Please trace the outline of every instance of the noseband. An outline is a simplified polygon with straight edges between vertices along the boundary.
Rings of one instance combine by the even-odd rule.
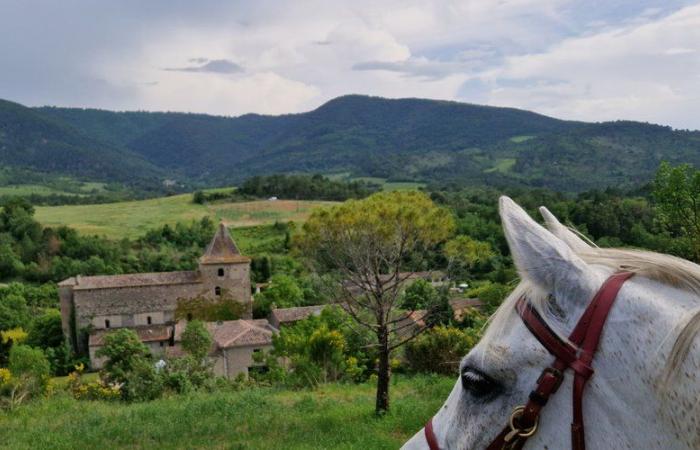
[[[525,325],[538,340],[555,358],[551,366],[544,369],[537,381],[537,386],[530,394],[526,404],[515,408],[510,417],[508,423],[486,450],[521,450],[528,438],[538,430],[540,412],[562,383],[565,371],[570,368],[574,372],[573,395],[573,419],[571,427],[572,450],[585,450],[585,442],[582,399],[585,385],[594,372],[591,366],[607,317],[621,287],[634,274],[630,272],[616,272],[605,281],[588,306],[569,337],[569,342],[563,340],[553,331],[525,297],[521,297],[516,304],[516,309]],[[425,426],[425,437],[431,450],[441,450],[432,426],[432,417]]]

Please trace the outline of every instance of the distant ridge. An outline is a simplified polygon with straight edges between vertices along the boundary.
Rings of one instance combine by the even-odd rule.
[[[130,182],[139,179],[162,182],[166,178],[214,185],[236,183],[252,175],[286,172],[336,173],[428,182],[546,187],[562,191],[575,191],[612,186],[637,186],[650,180],[660,161],[687,162],[700,166],[700,132],[674,130],[669,127],[629,121],[593,123],[560,120],[524,110],[422,99],[395,99],[350,95],[336,98],[310,112],[277,116],[249,114],[238,117],[220,117],[201,114],[128,112],[52,107],[30,108],[0,100],[0,164],[105,181]]]

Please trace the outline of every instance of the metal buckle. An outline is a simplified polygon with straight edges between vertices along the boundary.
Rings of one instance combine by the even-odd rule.
[[[534,435],[538,428],[539,420],[539,416],[536,417],[534,425],[528,428],[520,428],[515,424],[516,420],[522,416],[525,410],[525,406],[522,405],[515,408],[512,413],[509,422],[509,426],[511,430],[504,438],[504,444],[503,449],[507,450],[515,447],[516,443],[522,439],[526,439]]]
[[[556,382],[552,390],[553,393],[558,390],[562,383],[564,378],[563,372],[555,368],[551,367],[546,367],[540,375],[537,381],[537,385],[541,384],[545,375],[549,374],[555,378]]]

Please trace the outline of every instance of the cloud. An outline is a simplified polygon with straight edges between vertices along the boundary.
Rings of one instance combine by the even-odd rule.
[[[684,8],[672,14],[641,23],[623,26],[588,36],[567,39],[540,53],[509,57],[503,65],[481,74],[491,87],[488,102],[495,105],[517,106],[564,118],[600,121],[618,119],[629,119],[671,124],[677,127],[700,128],[700,82],[700,58],[688,44],[700,42],[700,5]]]
[[[243,67],[229,60],[224,59],[210,60],[203,58],[191,58],[190,62],[198,63],[200,65],[194,66],[190,66],[178,68],[166,68],[162,70],[169,71],[194,72],[227,74],[239,73],[244,71]]]
[[[700,24],[688,0],[591,0],[583,3],[570,0],[359,0],[268,0],[241,2],[162,0],[109,2],[28,0],[8,3],[0,16],[0,55],[7,70],[0,71],[0,96],[31,105],[50,104],[118,109],[173,110],[233,115],[247,113],[289,113],[309,110],[338,95],[354,93],[392,97],[423,97],[522,107],[557,116],[589,120],[629,118],[700,128],[698,46]]]

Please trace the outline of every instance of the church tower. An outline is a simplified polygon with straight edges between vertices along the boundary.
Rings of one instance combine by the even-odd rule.
[[[199,271],[206,290],[205,295],[209,297],[218,297],[225,296],[233,298],[245,304],[247,308],[242,318],[247,319],[252,318],[252,303],[250,273],[250,265],[251,259],[242,255],[230,235],[225,225],[221,222],[218,229],[199,261]]]

